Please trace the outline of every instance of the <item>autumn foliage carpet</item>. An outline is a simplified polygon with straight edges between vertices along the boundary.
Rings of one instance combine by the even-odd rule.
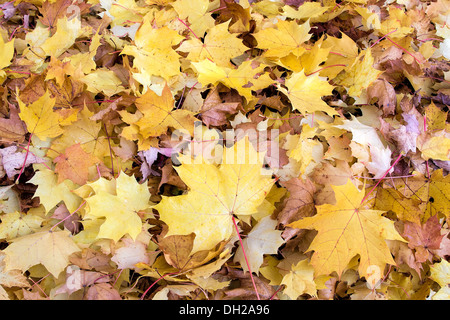
[[[292,300],[327,299],[445,300],[450,298],[449,233],[450,189],[450,135],[448,117],[450,98],[450,4],[449,0],[425,1],[325,0],[318,2],[298,0],[271,1],[189,0],[14,0],[1,2],[0,54],[0,299],[25,300],[45,299],[134,300]]]

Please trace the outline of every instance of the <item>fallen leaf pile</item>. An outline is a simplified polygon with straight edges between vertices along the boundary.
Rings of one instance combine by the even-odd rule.
[[[318,2],[300,0],[261,1],[201,0],[14,0],[0,2],[1,17],[0,44],[0,299],[105,299],[204,300],[255,299],[267,300],[344,299],[450,299],[449,261],[450,165],[450,134],[448,118],[450,99],[450,1],[423,1],[325,0]]]

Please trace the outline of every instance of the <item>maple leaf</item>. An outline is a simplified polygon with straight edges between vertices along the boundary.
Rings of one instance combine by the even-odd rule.
[[[142,222],[137,212],[146,209],[151,205],[150,201],[150,194],[146,184],[139,184],[133,176],[129,176],[122,172],[117,179],[102,185],[94,182],[88,185],[95,188],[95,195],[85,198],[88,205],[85,218],[96,218],[105,217],[106,219],[100,227],[97,238],[106,238],[114,240],[116,242],[123,236],[128,233],[134,240],[142,230]],[[102,183],[102,179],[97,181]]]
[[[79,97],[83,94],[84,88],[83,83],[70,77],[66,76],[63,80],[61,84],[55,84],[56,80],[50,80],[46,82],[48,90],[51,92],[52,96],[56,98],[55,105],[55,110],[61,109],[60,113],[67,112],[75,112],[71,109],[74,100]]]
[[[346,68],[343,73],[337,76],[334,80],[336,83],[342,85],[348,89],[348,94],[353,97],[359,97],[362,93],[363,89],[366,89],[373,82],[377,79],[382,72],[374,68],[373,69],[374,59],[370,49],[367,49],[365,52],[361,52],[360,57],[364,53],[364,57],[361,62],[359,55],[355,60],[354,63]]]
[[[5,262],[5,270],[10,270],[17,269],[24,272],[31,267],[40,263],[45,266],[50,273],[57,278],[61,272],[65,269],[69,262],[68,257],[73,253],[81,250],[70,237],[70,232],[62,230],[61,231],[45,230],[13,239],[11,244],[3,251],[6,255]]]
[[[448,224],[449,198],[450,140],[447,107],[450,100],[448,63],[450,35],[445,19],[450,11],[448,0],[407,5],[360,0],[315,2],[300,0],[271,1],[191,0],[37,0],[8,2],[0,5],[3,15],[0,72],[0,179],[0,238],[4,248],[0,254],[0,299],[199,299],[449,299],[446,259],[450,251]],[[78,248],[73,254],[58,253],[59,246]],[[7,185],[20,168],[22,172],[15,184]],[[394,261],[399,270],[384,271]],[[149,195],[159,203],[154,209]],[[189,142],[184,130],[194,139]]]
[[[107,283],[98,283],[100,284],[95,284],[89,287],[86,294],[86,299],[89,300],[122,300],[122,299],[119,293],[111,284]]]
[[[232,66],[230,60],[235,57],[239,56],[245,52],[248,48],[244,46],[241,39],[239,39],[233,34],[228,31],[230,21],[215,26],[209,29],[207,34],[204,39],[203,42],[196,38],[183,42],[177,50],[184,52],[188,52],[187,58],[192,62],[198,62],[207,59],[211,60],[219,66],[230,67]]]
[[[250,6],[242,5],[237,3],[221,0],[220,5],[223,9],[219,11],[220,15],[216,19],[221,22],[227,21],[231,19],[230,28],[230,32],[237,33],[244,33],[250,31],[250,20],[252,20],[251,14],[251,10]]]
[[[217,88],[215,90],[211,91],[205,99],[203,104],[201,108],[201,114],[202,120],[205,125],[209,127],[211,125],[216,126],[220,126],[225,124],[229,121],[227,116],[232,115],[238,112],[238,108],[242,109],[241,103],[237,102],[223,102],[219,95]]]
[[[389,34],[390,37],[394,39],[400,39],[405,37],[409,34],[415,30],[411,25],[412,24],[411,17],[405,14],[403,10],[399,8],[391,8],[389,11],[389,15],[381,24],[379,28],[380,33],[385,34],[383,35]]]
[[[21,121],[19,115],[19,111],[16,106],[9,104],[9,118],[0,118],[0,133],[2,140],[11,142],[16,141],[20,143],[23,142],[25,134],[27,132],[25,123]]]
[[[378,101],[378,105],[382,107],[384,115],[393,114],[395,113],[396,99],[396,93],[394,87],[387,81],[383,79],[378,79],[373,82],[367,89],[367,94],[369,99],[376,98]]]
[[[44,52],[45,55],[59,57],[68,49],[73,45],[75,41],[82,32],[81,27],[81,21],[78,19],[74,19],[68,20],[66,16],[57,20],[56,25],[56,32],[50,37],[45,40],[40,47]]]
[[[18,194],[15,190],[12,189],[14,185],[8,185],[10,186],[6,186],[0,187],[0,211],[4,213],[11,213],[16,211],[20,211],[20,206]]]
[[[314,44],[314,46],[304,53],[299,57],[297,57],[293,54],[289,54],[289,55],[280,59],[280,62],[286,67],[295,72],[299,72],[303,70],[305,74],[309,75],[317,72],[320,70],[317,70],[320,64],[327,60],[331,48],[322,48],[324,36]]]
[[[325,39],[323,43],[322,48],[330,48],[330,53],[325,62],[322,66],[322,70],[320,71],[319,75],[324,77],[328,77],[330,80],[335,78],[338,74],[348,66],[352,64],[358,56],[358,46],[346,33],[342,32],[340,38],[329,36]]]
[[[38,158],[32,154],[28,154],[20,152],[17,152],[17,146],[12,146],[0,150],[0,163],[5,171],[8,178],[12,179],[15,175],[19,173],[19,168],[28,166],[33,163],[41,163],[46,162],[42,159]]]
[[[343,120],[344,124],[335,126],[338,128],[347,130],[352,132],[352,141],[356,142],[361,145],[369,147],[370,159],[363,161],[370,173],[374,174],[374,178],[378,179],[382,177],[387,171],[391,172],[394,170],[390,166],[392,152],[388,146],[385,147],[374,127],[369,126],[362,123],[358,120],[358,118],[352,115],[352,120]],[[356,152],[353,151],[354,157]],[[356,149],[359,146],[355,146]]]
[[[136,106],[142,115],[138,121],[134,122],[139,128],[139,132],[145,139],[154,136],[158,136],[165,133],[169,127],[174,129],[183,130],[192,136],[194,131],[194,123],[196,120],[193,113],[189,111],[180,109],[173,110],[174,108],[174,99],[167,83],[164,87],[160,96],[150,89],[142,96],[136,100]],[[126,111],[120,111],[119,113],[123,116],[127,116]],[[127,123],[127,118],[123,120]]]
[[[264,254],[276,254],[279,247],[285,242],[281,237],[282,231],[276,230],[275,229],[277,222],[268,216],[261,219],[252,229],[247,236],[242,242],[242,246],[237,249],[235,256],[234,261],[239,261],[244,271],[251,270],[257,274],[259,274],[259,269],[263,262],[263,258]],[[249,266],[248,268],[243,252],[245,251]]]
[[[10,65],[14,55],[14,40],[9,41],[5,43],[3,37],[0,40],[0,50],[1,54],[0,58],[0,69],[2,69]],[[5,71],[1,70],[0,71],[0,79],[3,83],[3,81],[6,75]]]
[[[386,211],[392,210],[401,220],[410,221],[416,223],[420,223],[422,217],[425,210],[425,203],[421,201],[416,198],[408,198],[403,195],[398,189],[390,188],[378,188],[376,196],[376,202],[374,206],[374,209]]]
[[[281,224],[286,225],[303,217],[312,216],[315,211],[314,196],[316,189],[311,180],[307,179],[304,180],[300,178],[293,178],[280,184],[289,191],[289,195],[284,199],[281,212],[278,214],[277,219]],[[286,239],[287,230],[283,236]]]
[[[450,205],[450,198],[447,191],[449,187],[450,179],[450,175],[444,176],[443,173],[443,169],[439,169],[432,173],[429,178],[424,176],[423,174],[415,173],[415,176],[401,182],[396,183],[396,188],[402,191],[403,196],[407,198],[415,199],[425,204],[425,209],[420,216],[421,221],[425,221],[430,217],[434,215],[442,215],[448,217]]]
[[[201,163],[196,163],[187,158],[181,158],[181,166],[174,168],[189,188],[188,193],[180,196],[172,197],[163,196],[161,201],[154,207],[160,214],[161,219],[170,227],[167,235],[186,235],[194,232],[196,236],[193,247],[192,253],[202,250],[209,250],[216,246],[219,242],[230,239],[233,231],[232,215],[250,215],[257,212],[257,208],[262,202],[275,181],[268,176],[261,174],[262,166],[262,156],[256,152],[246,139],[241,139],[231,148],[225,148],[223,154],[223,162],[218,168],[215,164],[203,163],[201,156],[196,160]],[[240,158],[245,155],[244,159]]]
[[[417,147],[422,153],[422,155],[425,160],[432,159],[444,161],[450,161],[450,138],[446,136],[446,132],[443,130],[440,132],[436,133],[433,135],[422,135],[418,137],[417,143]]]
[[[45,208],[47,212],[54,208],[59,202],[63,201],[70,212],[75,211],[81,203],[81,198],[72,192],[76,187],[76,185],[72,181],[68,180],[58,183],[58,178],[56,173],[48,169],[44,169],[36,172],[34,176],[27,182],[37,185],[37,188],[34,195],[35,197],[39,197],[41,203]]]
[[[441,242],[445,235],[441,235],[441,226],[439,222],[437,215],[431,217],[422,225],[418,225],[417,223],[407,222],[404,225],[404,230],[402,234],[403,238],[408,239],[408,245],[411,249],[415,249],[415,253],[416,261],[420,262],[424,262],[427,260],[432,261],[432,255],[429,250],[435,250],[440,248]]]
[[[66,179],[69,179],[78,185],[82,185],[86,183],[88,179],[89,169],[92,165],[96,164],[98,161],[95,157],[90,154],[86,153],[81,147],[80,142],[67,148],[64,153],[55,158],[54,161],[56,164],[55,168],[55,172],[58,173],[58,183],[60,183]]]
[[[116,263],[119,269],[126,269],[128,268],[133,269],[137,263],[143,263],[150,264],[150,259],[147,253],[147,247],[144,242],[138,240],[134,241],[125,238],[121,241],[125,244],[116,250],[111,260]]]
[[[303,2],[296,10],[285,2],[287,4],[283,8],[283,15],[289,18],[302,20],[318,17],[332,7],[324,6],[320,3],[312,2]]]
[[[432,102],[432,103],[425,107],[426,125],[427,130],[433,131],[436,130],[442,130],[446,128],[447,111],[446,113],[439,108]]]
[[[70,58],[63,59],[63,66],[58,69],[70,69],[71,67],[76,70],[76,69],[80,69],[85,74],[89,73],[96,69],[97,65],[95,61],[95,56],[96,58],[97,51],[101,44],[101,37],[98,32],[93,35],[89,48],[89,51],[85,53],[80,53],[71,55]],[[57,71],[53,71],[49,66],[49,71],[47,74],[47,79],[52,76],[53,73],[57,73]],[[57,65],[62,63],[59,60],[55,59],[55,62]],[[70,65],[64,64],[64,63],[70,62]],[[76,73],[72,69],[72,73]]]
[[[319,231],[307,251],[314,251],[311,262],[317,275],[326,274],[336,271],[340,277],[351,259],[356,255],[360,256],[359,270],[360,276],[367,276],[370,266],[375,266],[384,271],[385,264],[395,264],[385,240],[394,240],[405,241],[395,229],[393,221],[382,216],[383,211],[365,209],[361,202],[364,197],[364,192],[360,191],[350,180],[343,186],[332,186],[336,196],[336,204],[326,204],[317,206],[317,214],[312,217],[307,217],[287,225],[294,228],[314,229]]]
[[[39,230],[44,219],[40,216],[29,213],[25,214],[15,211],[2,216],[0,226],[0,239],[4,239],[9,240],[22,236],[35,232]]]
[[[177,0],[171,3],[171,5],[175,10],[178,14],[179,18],[184,20],[187,19],[190,24],[189,27],[193,33],[201,37],[203,36],[205,32],[214,26],[214,20],[208,12],[210,9],[210,2],[207,0]]]
[[[163,251],[166,261],[171,265],[180,270],[195,270],[194,274],[191,274],[191,279],[195,279],[201,282],[200,278],[208,277],[222,265],[226,261],[220,262],[221,260],[225,260],[223,257],[209,264],[205,264],[213,258],[220,254],[224,248],[225,242],[224,240],[211,250],[203,250],[192,252],[194,241],[196,236],[194,232],[187,235],[174,235],[166,236],[158,242],[159,248]]]
[[[288,150],[287,154],[290,158],[295,160],[300,163],[300,173],[303,175],[307,174],[312,171],[315,166],[319,163],[322,158],[323,154],[323,147],[321,143],[317,140],[313,139],[316,134],[317,128],[312,128],[306,124],[302,126],[302,131],[300,135],[290,135],[286,137],[286,142],[283,146],[284,149]]]
[[[77,120],[67,126],[65,126],[62,135],[52,141],[51,148],[47,154],[51,157],[55,157],[62,153],[64,153],[66,149],[75,144],[80,144],[82,148],[85,152],[99,158],[97,159],[102,159],[106,156],[110,156],[109,146],[108,141],[102,130],[102,123],[90,119],[94,114],[86,108],[85,108],[78,113]]]
[[[56,290],[54,294],[68,293],[66,294],[70,295],[76,291],[90,286],[96,283],[104,283],[110,281],[109,277],[105,277],[102,273],[91,271],[81,270],[73,266],[68,266],[66,270],[66,279],[65,283]]]
[[[5,300],[9,299],[8,294],[3,287],[30,287],[29,283],[24,275],[18,270],[12,270],[4,272],[5,264],[4,260],[6,256],[4,252],[0,252],[0,300]]]
[[[50,92],[46,90],[45,94],[33,103],[27,106],[19,99],[18,100],[20,111],[19,116],[25,123],[29,132],[35,135],[41,140],[45,140],[48,138],[53,138],[58,136],[64,132],[60,125],[63,119],[60,115],[53,110],[56,99],[50,97]]]
[[[69,0],[59,0],[55,1],[42,1],[42,7],[39,8],[39,12],[43,15],[39,19],[44,25],[50,27],[50,29],[53,29],[58,20],[64,17],[69,15],[71,12],[69,8],[73,3]],[[78,3],[78,8],[80,8],[80,12],[88,8],[90,4],[84,3]]]
[[[100,68],[89,73],[80,79],[81,82],[87,85],[89,91],[95,93],[103,93],[107,96],[112,96],[121,92],[125,91],[124,87],[122,86],[122,82],[117,75],[113,71],[106,68]]]
[[[291,102],[294,109],[299,110],[302,114],[311,113],[318,111],[324,112],[331,116],[338,115],[336,111],[321,99],[324,96],[331,95],[334,87],[331,85],[317,74],[306,76],[304,72],[300,71],[301,72],[294,72],[285,82],[286,88],[278,86],[278,90],[286,94]]]
[[[76,234],[80,232],[81,227],[81,223],[80,222],[81,218],[79,214],[77,213],[70,213],[69,211],[64,204],[60,204],[54,211],[51,217],[51,218],[60,220],[60,222],[63,222],[64,228],[71,232],[72,234]]]
[[[133,73],[133,77],[146,87],[151,85],[151,76],[153,75],[162,77],[168,81],[170,77],[178,75],[180,66],[179,60],[180,56],[171,47],[180,43],[184,38],[175,31],[167,27],[157,28],[153,28],[150,19],[145,19],[143,23],[136,33],[135,40],[135,46],[129,45],[125,46],[121,53],[124,54],[134,56],[133,66],[138,69],[139,73]]]
[[[281,284],[286,286],[283,292],[287,295],[293,300],[295,300],[301,295],[306,293],[312,296],[316,296],[317,294],[316,285],[313,279],[315,270],[309,263],[307,259],[305,259],[292,266],[290,271],[282,278]]]
[[[433,295],[432,298],[434,300],[448,300],[450,297],[450,292],[449,287],[450,279],[449,275],[450,267],[450,263],[443,259],[438,263],[436,263],[429,267],[431,273],[430,277],[440,285],[440,290]]]
[[[290,54],[297,56],[301,56],[306,50],[303,44],[311,38],[309,20],[300,26],[294,21],[289,21],[279,20],[276,24],[276,28],[266,28],[254,34],[254,36],[258,43],[257,48],[266,49],[264,55],[269,58],[281,58]]]
[[[215,85],[219,82],[230,88],[235,89],[244,97],[249,101],[253,98],[251,90],[256,91],[265,88],[274,82],[267,73],[261,74],[265,68],[265,64],[261,64],[256,61],[249,60],[245,61],[236,68],[220,67],[213,62],[207,59],[199,62],[192,62],[192,64],[198,72],[198,81],[204,86],[211,84]]]

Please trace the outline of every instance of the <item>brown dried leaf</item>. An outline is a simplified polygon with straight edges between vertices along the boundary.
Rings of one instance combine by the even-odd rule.
[[[85,300],[122,300],[122,299],[118,291],[114,288],[108,283],[98,283],[100,284],[95,284],[89,287]]]
[[[387,81],[383,79],[378,79],[371,84],[367,89],[367,93],[369,101],[374,98],[377,98],[378,102],[378,105],[382,108],[384,116],[387,116],[395,113],[396,101],[396,93],[393,86]]]
[[[416,260],[419,262],[424,262],[428,260],[431,262],[432,258],[432,253],[428,250],[433,249],[435,250],[440,248],[440,245],[444,235],[441,234],[441,225],[436,214],[427,220],[423,225],[419,225],[415,223],[407,221],[404,225],[403,237],[409,240],[408,247],[416,250]]]
[[[2,140],[6,142],[16,142],[20,143],[24,141],[25,135],[27,131],[25,123],[22,121],[18,115],[18,110],[16,106],[9,104],[10,109],[9,118],[0,118],[0,135]]]

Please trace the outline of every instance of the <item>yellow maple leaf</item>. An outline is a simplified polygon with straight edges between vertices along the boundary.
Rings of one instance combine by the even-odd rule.
[[[430,131],[437,130],[442,130],[446,128],[446,124],[447,114],[448,112],[443,111],[432,102],[425,108],[426,121],[426,125],[427,131],[430,130]]]
[[[306,76],[303,70],[302,71],[293,73],[285,82],[287,89],[280,86],[277,87],[280,91],[287,95],[291,102],[294,109],[299,110],[302,114],[311,113],[318,111],[324,112],[331,116],[337,115],[337,112],[331,107],[326,104],[321,98],[324,96],[331,95],[334,87],[331,85],[317,74]]]
[[[178,14],[179,18],[185,20],[187,19],[190,24],[189,27],[197,36],[202,37],[206,31],[214,26],[214,20],[211,15],[208,11],[210,10],[210,4],[209,0],[177,0],[170,4],[175,10]]]
[[[138,72],[133,74],[133,77],[142,84],[147,87],[152,85],[151,76],[160,76],[168,81],[172,77],[180,74],[180,57],[172,47],[180,43],[184,38],[175,31],[165,26],[161,28],[153,28],[150,18],[145,20],[136,33],[135,38],[135,45],[128,45],[124,47],[121,54],[134,56],[133,67],[137,68]]]
[[[322,6],[322,3],[318,2],[305,2],[299,6],[297,10],[292,7],[288,5],[283,6],[283,15],[289,18],[294,19],[304,20],[306,19],[319,17],[329,9],[332,7],[326,6]]]
[[[94,58],[97,52],[98,47],[101,45],[101,37],[99,33],[95,33],[92,38],[91,43],[89,47],[89,51],[85,53],[80,53],[71,55],[70,58],[64,58],[63,63],[69,61],[71,65],[74,69],[80,68],[83,73],[87,74],[97,68]],[[49,66],[49,72],[53,72]],[[49,77],[47,74],[47,78]]]
[[[69,256],[73,253],[81,250],[74,242],[70,236],[70,232],[66,230],[57,231],[47,230],[13,239],[11,244],[3,251],[6,255],[5,262],[5,270],[12,270],[17,269],[24,272],[34,265],[42,264],[56,279],[59,275],[69,263]]]
[[[105,4],[109,3],[107,14],[113,18],[111,24],[112,26],[121,25],[129,21],[141,21],[143,16],[149,11],[149,7],[145,7],[139,6],[137,2],[133,0],[118,0],[114,1],[104,1]],[[114,5],[111,4],[114,3]]]
[[[35,192],[35,197],[39,197],[41,203],[45,208],[47,213],[54,208],[59,202],[63,201],[70,212],[75,211],[81,203],[81,198],[72,192],[77,186],[72,181],[68,180],[58,183],[58,177],[56,173],[51,170],[45,168],[36,172],[32,179],[28,182],[37,185],[37,188]]]
[[[130,124],[134,124],[138,127],[139,133],[145,139],[158,136],[167,132],[168,128],[178,129],[188,133],[192,136],[194,132],[194,124],[196,119],[191,111],[180,109],[174,110],[175,105],[173,96],[168,85],[166,84],[161,95],[157,95],[154,91],[150,90],[136,100],[136,105],[139,112],[135,114],[137,116],[131,116],[125,111],[121,111],[119,112],[125,122]]]
[[[441,262],[433,264],[430,268],[430,274],[431,272],[430,278],[435,281],[440,285],[441,289],[432,296],[432,300],[450,300],[450,292],[449,288],[450,280],[450,263],[443,259],[442,258]]]
[[[244,53],[248,48],[243,44],[241,39],[239,39],[227,30],[231,20],[230,21],[217,25],[209,29],[203,41],[195,37],[190,40],[184,41],[177,50],[184,52],[188,52],[187,58],[192,62],[198,62],[206,59],[210,59],[219,66],[232,67],[230,60]]]
[[[324,36],[315,43],[313,47],[299,57],[289,53],[289,55],[280,59],[284,66],[295,72],[299,72],[303,70],[305,74],[311,74],[319,69],[319,65],[323,62],[327,60],[331,48],[322,48]]]
[[[239,261],[244,271],[249,271],[245,260],[247,259],[252,272],[259,274],[259,269],[263,262],[263,258],[264,254],[276,254],[279,247],[285,242],[281,237],[282,230],[275,230],[278,221],[271,219],[271,216],[266,216],[259,221],[252,229],[243,241],[243,245],[238,248],[235,255],[234,261]],[[246,258],[244,257],[243,250],[245,250]]]
[[[9,41],[5,43],[3,39],[4,38],[0,36],[0,69],[2,69],[10,65],[12,59],[14,55],[14,40]],[[6,76],[6,75],[5,71],[1,70],[0,71],[0,82],[2,82]]]
[[[79,79],[82,83],[86,84],[87,90],[95,94],[99,93],[103,93],[107,96],[112,96],[121,92],[126,91],[122,84],[122,82],[119,78],[113,71],[106,68],[101,68],[89,73],[81,78]]]
[[[366,52],[361,52],[360,56],[356,58],[353,64],[345,68],[344,72],[339,75],[334,79],[336,83],[342,85],[348,89],[348,94],[353,97],[359,97],[362,93],[362,91],[368,87],[372,82],[376,80],[383,71],[378,70],[373,68],[374,60],[370,48],[364,51]],[[360,57],[364,53],[364,58],[360,61]]]
[[[380,188],[377,192],[376,197],[376,201],[374,207],[374,209],[386,211],[391,210],[402,220],[414,222],[420,224],[421,218],[423,217],[425,209],[424,207],[425,203],[421,201],[416,198],[408,198],[404,196],[401,192],[396,189],[392,188]]]
[[[95,188],[95,195],[86,198],[87,205],[85,219],[106,217],[104,222],[100,227],[97,239],[102,238],[112,239],[116,242],[127,233],[135,240],[138,235],[142,230],[142,221],[137,211],[146,209],[151,205],[150,201],[150,194],[146,184],[139,184],[133,176],[129,176],[122,172],[116,180],[109,183],[104,183],[104,179],[98,179],[102,184],[94,183],[88,185]],[[115,183],[114,190],[110,187]]]
[[[381,24],[377,30],[383,35],[389,34],[389,37],[395,39],[401,39],[405,37],[416,30],[412,26],[412,18],[406,14],[404,10],[400,8],[390,7],[389,9],[389,13],[388,17],[381,22]]]
[[[57,30],[53,36],[45,40],[41,47],[41,48],[45,53],[45,55],[58,57],[62,54],[73,45],[78,36],[80,36],[82,32],[81,27],[81,20],[75,19],[68,20],[66,16],[57,20],[56,28]]]
[[[5,269],[5,263],[4,261],[6,256],[4,252],[0,252],[0,300],[9,300],[10,298],[8,294],[3,287],[30,287],[30,283],[28,281],[27,277],[19,270],[11,270],[5,272],[4,267]]]
[[[443,169],[433,171],[429,178],[420,173],[414,172],[414,176],[400,183],[400,181],[396,184],[396,188],[402,191],[403,197],[419,200],[419,202],[426,204],[426,209],[420,217],[421,221],[425,221],[430,217],[437,214],[447,217],[449,216],[450,208],[450,198],[448,190],[450,190],[450,175],[443,176]]]
[[[340,277],[351,259],[357,255],[360,255],[359,272],[361,277],[366,276],[371,269],[376,268],[382,272],[386,264],[395,264],[385,240],[394,240],[405,241],[395,229],[394,222],[382,216],[383,211],[365,209],[361,203],[364,198],[364,192],[359,190],[349,179],[346,185],[332,186],[335,194],[336,203],[317,206],[317,212],[315,216],[301,219],[288,225],[290,227],[302,229],[314,229],[319,231],[307,251],[315,251],[310,262],[314,267],[316,275],[329,274],[335,270]]]
[[[292,265],[291,270],[283,278],[281,282],[282,285],[285,285],[284,293],[289,296],[292,300],[296,300],[299,296],[306,293],[312,296],[317,296],[316,284],[314,281],[314,269],[312,265],[310,265],[307,259],[299,261],[296,265]]]
[[[287,155],[291,158],[295,160],[300,163],[300,170],[301,174],[308,174],[318,163],[322,159],[323,153],[323,147],[321,143],[317,140],[313,139],[317,132],[317,128],[312,128],[307,124],[302,125],[302,131],[300,135],[288,135],[286,138],[286,142],[283,147],[284,149],[288,150]]]
[[[161,219],[170,227],[167,235],[186,235],[194,232],[196,236],[191,254],[201,250],[211,250],[222,241],[228,241],[232,235],[233,229],[232,215],[247,216],[254,214],[270,190],[274,182],[268,175],[262,174],[262,154],[256,152],[246,138],[239,141],[231,148],[224,148],[222,165],[218,166],[208,163],[203,163],[201,156],[194,160],[187,157],[180,157],[181,165],[175,168],[180,177],[189,187],[188,194],[172,197],[163,196],[161,201],[154,208],[159,211]]]
[[[90,119],[94,114],[85,107],[78,115],[77,120],[68,126],[65,126],[62,135],[53,140],[51,146],[51,150],[47,151],[47,156],[53,158],[64,152],[68,147],[79,143],[85,152],[94,156],[101,160],[105,157],[110,156],[108,140],[103,131],[102,133],[102,123]],[[111,146],[115,146],[114,142],[110,140]]]
[[[8,240],[29,234],[37,231],[40,227],[44,219],[37,215],[29,213],[30,214],[24,214],[20,212],[16,211],[2,216],[0,226],[0,239],[4,239]]]
[[[297,56],[301,56],[307,49],[302,45],[311,38],[309,21],[299,26],[296,21],[289,21],[279,20],[276,24],[276,28],[266,28],[254,34],[254,36],[258,43],[257,48],[265,49],[264,56],[270,58],[281,58],[290,54]]]
[[[221,67],[209,60],[204,60],[202,61],[192,63],[199,74],[198,77],[198,81],[204,86],[211,84],[215,85],[219,82],[230,88],[236,89],[237,91],[249,101],[252,100],[252,90],[256,91],[265,88],[274,82],[267,73],[260,75],[263,71],[266,65],[250,60],[245,61],[236,68]]]
[[[417,148],[422,152],[422,156],[425,160],[432,159],[444,161],[450,161],[450,138],[447,137],[445,130],[441,131],[433,134],[434,135],[426,134],[422,135],[418,137],[417,142]]]
[[[29,132],[35,135],[41,140],[45,140],[48,138],[53,138],[58,136],[64,132],[60,125],[63,120],[61,116],[53,110],[56,100],[55,98],[51,98],[48,90],[46,93],[33,103],[27,106],[18,97],[18,101],[20,108],[19,116],[25,123]]]
[[[358,47],[356,43],[348,36],[344,33],[340,33],[342,34],[341,38],[329,36],[325,39],[321,48],[329,48],[330,50],[328,57],[324,64],[320,66],[322,69],[319,74],[321,76],[326,77],[330,80],[336,77],[340,72],[346,68],[346,66],[351,65],[358,56]]]

